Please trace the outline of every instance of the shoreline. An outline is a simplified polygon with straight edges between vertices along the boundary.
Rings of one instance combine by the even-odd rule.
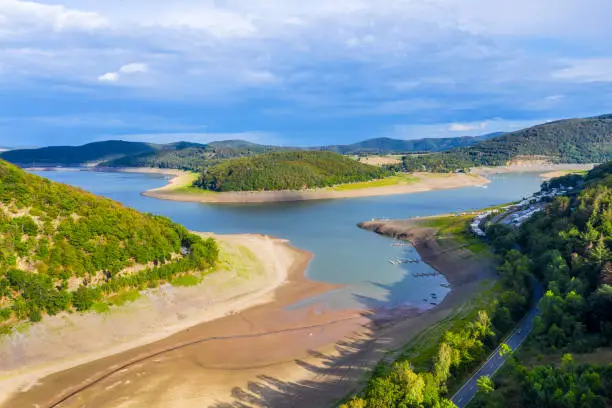
[[[134,407],[181,407],[190,408],[231,406],[260,401],[258,406],[290,406],[300,408],[331,405],[362,386],[365,372],[371,369],[390,352],[400,349],[423,330],[446,318],[478,291],[488,268],[480,259],[466,259],[462,249],[443,248],[438,245],[432,229],[411,227],[408,238],[418,243],[417,249],[424,260],[446,276],[453,288],[439,305],[426,311],[400,307],[390,315],[388,310],[381,311],[328,309],[320,305],[294,310],[287,308],[297,301],[333,290],[339,286],[311,281],[304,276],[305,264],[296,266],[282,285],[275,291],[273,300],[182,331],[155,343],[98,360],[46,377],[28,392],[15,395],[6,406],[51,406],[65,395],[75,395],[61,404],[65,408],[86,405],[95,408],[112,408],[128,402]],[[301,260],[307,263],[310,257]]]
[[[143,192],[142,195],[158,199],[183,202],[193,202],[223,204],[268,203],[339,199],[396,195],[415,193],[437,190],[452,189],[467,187],[479,187],[491,183],[488,179],[479,175],[459,174],[441,174],[413,173],[420,180],[415,183],[399,184],[391,186],[375,187],[352,190],[344,190],[332,191],[324,189],[318,189],[299,191],[251,191],[229,192],[212,192],[204,190],[195,192],[176,191],[182,187],[186,187],[183,183],[185,176],[176,176],[168,185]]]
[[[176,287],[166,284],[159,289],[145,291],[141,299],[117,309],[107,316],[93,312],[50,317],[33,326],[26,332],[5,337],[0,343],[0,393],[0,407],[13,396],[29,391],[42,379],[57,373],[157,342],[195,326],[274,301],[276,290],[289,282],[291,275],[304,274],[313,254],[292,247],[287,240],[256,234],[221,235],[198,233],[204,236],[213,236],[231,251],[243,252],[243,247],[256,258],[248,267],[253,276],[240,276],[245,271],[233,270],[218,270],[205,276],[200,284],[192,287]],[[119,343],[107,338],[100,344],[79,351],[77,343],[86,342],[90,334],[87,330],[98,328],[99,334],[122,325],[136,324],[143,319],[151,325],[126,328],[123,332],[116,330],[113,337],[122,339]],[[49,340],[54,336],[58,347],[53,348],[53,356],[48,355]],[[160,303],[177,301],[177,305],[168,305],[164,311]],[[157,315],[150,310],[149,303],[156,307]],[[38,348],[40,352],[32,354],[29,347]],[[23,355],[21,359],[12,358],[14,353]],[[156,321],[164,314],[165,322]],[[204,291],[222,293],[197,294]],[[227,287],[235,284],[240,285],[236,288]],[[107,322],[122,319],[126,321]],[[211,282],[212,286],[204,286]],[[177,314],[168,316],[172,312]]]

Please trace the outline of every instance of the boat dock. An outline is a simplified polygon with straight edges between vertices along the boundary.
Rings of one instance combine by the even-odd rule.
[[[401,242],[398,242],[391,244],[391,246],[396,247],[410,247],[414,246],[410,243]]]
[[[413,273],[412,276],[415,277],[434,277],[440,275],[437,271],[433,271],[431,272],[417,273]]]
[[[390,263],[393,265],[398,265],[412,263],[420,263],[421,261],[417,259],[413,258],[401,259],[402,258],[397,258],[395,259],[390,259],[389,262]]]

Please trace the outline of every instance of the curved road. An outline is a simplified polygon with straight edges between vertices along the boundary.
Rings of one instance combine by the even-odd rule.
[[[450,400],[459,408],[465,408],[473,398],[478,391],[477,384],[477,380],[483,376],[488,376],[492,378],[497,371],[501,368],[510,355],[500,356],[501,344],[506,343],[514,353],[530,334],[533,328],[533,321],[538,312],[537,308],[538,302],[543,294],[543,289],[540,283],[533,279],[532,288],[532,297],[530,309],[524,317],[513,330],[511,334],[494,350],[486,361],[479,369],[454,395]]]

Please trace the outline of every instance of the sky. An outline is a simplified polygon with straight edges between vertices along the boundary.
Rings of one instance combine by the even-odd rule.
[[[612,23],[612,0],[299,0],[61,0],[39,1],[0,0],[0,146],[74,145],[109,139],[158,142],[242,139],[258,143],[303,146],[354,142],[374,137],[413,138],[476,135],[499,131],[509,131],[560,118],[589,116],[612,112]]]

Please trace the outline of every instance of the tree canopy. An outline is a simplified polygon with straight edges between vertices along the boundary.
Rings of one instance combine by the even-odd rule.
[[[196,270],[205,270],[215,265],[218,252],[214,239],[204,240],[164,217],[141,213],[108,199],[28,173],[0,159],[0,326],[29,317],[32,321],[39,320],[43,314],[54,314],[68,309],[86,310],[106,295],[127,288],[141,288],[167,280],[176,274]]]
[[[221,192],[226,191],[290,190],[298,190],[309,188],[326,187],[346,183],[367,181],[392,175],[391,171],[364,164],[332,152],[320,151],[292,151],[290,152],[275,152],[225,161],[205,170],[195,185],[204,189]]]

